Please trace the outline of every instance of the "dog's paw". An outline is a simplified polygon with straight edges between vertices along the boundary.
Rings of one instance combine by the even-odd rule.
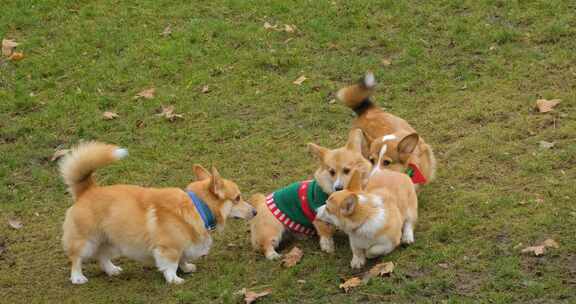
[[[88,280],[84,275],[80,274],[73,274],[70,279],[72,283],[72,284],[79,285],[84,284],[88,282]]]
[[[406,234],[402,236],[402,243],[405,244],[411,244],[415,242],[413,234]]]
[[[177,285],[181,284],[185,282],[185,280],[181,278],[176,275],[174,275],[167,278],[166,279],[167,283],[171,284],[175,284]]]
[[[182,272],[187,273],[195,272],[197,270],[197,266],[195,264],[189,263],[184,263],[180,265],[180,268]]]
[[[109,276],[114,276],[119,275],[122,271],[123,269],[120,267],[113,265],[111,265],[105,269],[106,274]]]
[[[366,259],[364,258],[360,258],[356,256],[353,256],[353,257],[350,264],[352,269],[359,269],[363,267],[364,267],[365,263],[366,263]]]
[[[272,251],[268,251],[265,255],[267,259],[272,261],[280,259],[282,257],[281,254],[278,253],[274,250],[270,250]]]
[[[334,245],[334,240],[331,238],[320,237],[320,246],[322,251],[329,253],[334,253],[335,250]]]

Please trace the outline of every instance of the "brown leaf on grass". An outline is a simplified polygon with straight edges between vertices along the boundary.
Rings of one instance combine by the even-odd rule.
[[[390,59],[386,58],[385,58],[381,60],[381,63],[385,66],[390,66],[392,63]]]
[[[307,80],[307,77],[303,75],[299,77],[294,81],[293,80],[293,84],[300,85],[306,80]]]
[[[543,244],[545,247],[549,247],[557,249],[559,248],[559,245],[555,240],[551,239],[546,239],[543,243]]]
[[[12,61],[19,61],[25,58],[24,54],[21,52],[13,52],[9,57],[8,59]]]
[[[9,39],[3,39],[2,42],[2,55],[7,57],[11,56],[14,48],[18,46],[18,43],[13,40]]]
[[[70,149],[59,149],[57,150],[56,150],[50,159],[51,162],[53,162],[59,159],[64,156],[70,152]]]
[[[365,280],[373,277],[389,275],[394,271],[395,266],[393,262],[385,262],[377,264],[373,267],[365,274],[364,278]]]
[[[303,254],[303,252],[300,248],[296,247],[293,247],[284,257],[282,261],[282,266],[287,267],[292,267],[296,265],[302,258]]]
[[[532,253],[536,256],[541,256],[544,254],[545,250],[545,246],[541,245],[537,246],[532,246],[522,249],[521,253]]]
[[[172,34],[172,30],[170,25],[168,25],[161,33],[160,35],[164,37],[167,37],[171,35]]]
[[[276,29],[277,27],[277,25],[272,25],[271,23],[267,22],[265,22],[263,26],[264,28],[268,30],[269,29]]]
[[[271,289],[267,289],[259,293],[247,290],[244,288],[241,292],[244,296],[244,300],[246,304],[250,304],[254,302],[260,298],[268,295],[271,293]]]
[[[536,256],[540,256],[544,255],[545,252],[547,247],[555,248],[559,248],[559,244],[557,242],[552,239],[547,239],[541,244],[536,246],[532,246],[522,249],[521,253],[532,253]]]
[[[107,111],[103,113],[103,118],[106,120],[112,120],[120,116],[117,113],[109,111]]]
[[[141,99],[139,98],[148,99],[153,99],[155,96],[155,88],[148,88],[150,89],[146,89],[138,93],[134,96],[134,99]]]
[[[363,282],[363,280],[358,277],[353,277],[347,280],[343,283],[339,285],[339,288],[343,289],[345,293],[349,293],[353,287],[354,288],[360,286]]]
[[[171,122],[175,121],[177,119],[182,119],[183,117],[183,115],[174,113],[174,106],[170,105],[171,106],[162,106],[159,114],[155,114],[158,116],[164,117]]]
[[[541,113],[546,113],[552,111],[554,107],[558,105],[561,101],[560,99],[554,99],[550,100],[542,99],[538,99],[536,102],[536,106],[537,110]]]
[[[19,229],[23,228],[23,225],[21,221],[17,219],[13,218],[12,218],[8,220],[8,225],[14,229]]]
[[[143,128],[145,125],[144,121],[142,120],[137,120],[136,123],[136,128]]]
[[[291,33],[295,32],[295,28],[297,28],[293,25],[291,25],[285,24],[284,27],[284,31],[290,33]]]
[[[210,92],[210,90],[209,85],[203,85],[201,89],[201,92],[205,94],[209,92]]]
[[[449,268],[449,264],[445,263],[439,263],[438,266],[443,269],[447,269]]]
[[[544,141],[540,141],[539,144],[540,148],[543,149],[549,149],[555,146],[555,143],[551,142]]]

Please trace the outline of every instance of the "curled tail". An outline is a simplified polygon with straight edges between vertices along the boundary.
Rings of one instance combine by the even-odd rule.
[[[96,169],[103,167],[117,160],[120,160],[128,155],[128,150],[112,145],[94,141],[79,144],[73,148],[71,152],[63,158],[60,164],[60,171],[65,183],[69,188],[69,190],[75,199],[82,195],[86,190],[95,185],[92,174]]]
[[[358,116],[362,115],[367,109],[375,106],[369,98],[373,94],[376,83],[375,78],[373,73],[369,72],[357,82],[358,83],[340,89],[337,93],[337,98],[341,101],[348,107],[352,109]]]

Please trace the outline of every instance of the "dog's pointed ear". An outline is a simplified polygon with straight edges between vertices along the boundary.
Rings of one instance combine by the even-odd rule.
[[[416,133],[411,133],[403,138],[399,143],[397,147],[398,153],[402,161],[405,162],[409,159],[410,156],[417,146],[419,142],[419,135]]]
[[[317,157],[317,159],[323,162],[325,157],[329,150],[326,148],[320,146],[313,143],[308,143],[308,147],[310,151],[313,155]]]
[[[346,147],[347,149],[355,152],[362,153],[364,139],[364,135],[361,129],[353,129],[349,134],[348,141],[347,139]]]
[[[347,187],[346,186],[346,190],[353,192],[358,192],[362,191],[362,174],[359,169],[358,171],[357,169],[353,171],[353,172]]]
[[[358,199],[357,195],[353,193],[350,193],[343,201],[341,207],[340,213],[345,216],[350,216],[354,211],[357,205]]]
[[[224,185],[222,178],[216,168],[213,166],[211,170],[212,171],[210,187],[210,191],[220,199],[224,199],[225,198]]]
[[[204,180],[210,178],[211,176],[208,170],[207,170],[202,166],[199,164],[194,164],[193,167],[193,171],[195,175],[197,180]]]

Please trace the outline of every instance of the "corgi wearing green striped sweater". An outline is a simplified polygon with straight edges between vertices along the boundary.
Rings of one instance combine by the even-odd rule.
[[[306,181],[293,183],[266,196],[259,194],[254,195],[250,201],[257,210],[257,216],[251,220],[251,239],[254,249],[261,252],[270,260],[278,259],[281,255],[276,251],[285,233],[294,233],[298,235],[309,235],[318,234],[321,248],[324,252],[334,253],[334,243],[333,239],[334,227],[323,221],[316,219],[316,210],[324,205],[329,195],[333,192],[342,190],[347,186],[351,178],[351,174],[355,169],[362,177],[363,183],[367,183],[368,177],[372,167],[369,161],[364,158],[362,154],[363,136],[361,131],[357,129],[351,132],[345,146],[337,149],[329,149],[312,143],[308,145],[312,154],[316,156],[320,164],[314,175],[314,179]]]

